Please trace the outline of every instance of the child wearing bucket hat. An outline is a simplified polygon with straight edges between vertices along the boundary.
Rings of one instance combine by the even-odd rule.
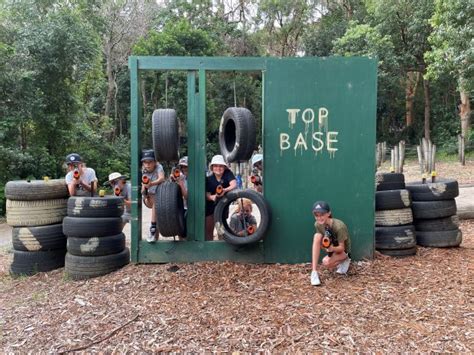
[[[147,149],[142,151],[142,156],[141,160],[142,164],[142,187],[141,192],[145,206],[152,209],[151,222],[149,233],[146,240],[151,243],[156,241],[157,239],[156,235],[159,233],[157,229],[156,222],[155,197],[157,186],[165,181],[165,177],[164,170],[161,164],[156,161],[153,149]]]
[[[121,196],[124,200],[124,211],[122,216],[123,226],[128,222],[130,222],[130,218],[131,216],[130,212],[131,208],[131,186],[130,182],[127,182],[127,177],[117,172],[114,172],[108,175],[108,184],[112,187],[115,196]]]
[[[318,286],[321,284],[318,272],[319,268],[318,264],[321,248],[325,248],[327,253],[322,261],[322,265],[330,270],[336,268],[337,274],[346,274],[350,265],[350,249],[351,247],[350,238],[347,227],[341,220],[333,218],[329,204],[324,201],[316,201],[313,206],[312,212],[316,221],[315,223],[316,233],[314,234],[312,248],[312,262],[311,285]]]
[[[70,196],[90,196],[94,184],[97,184],[97,178],[94,169],[86,167],[80,155],[76,153],[71,153],[66,156],[65,163],[68,171],[65,177],[66,182]]]
[[[237,182],[235,177],[231,170],[228,167],[222,155],[214,155],[209,165],[210,175],[206,177],[206,233],[205,240],[213,240],[214,222],[213,214],[217,203],[221,196],[237,187]]]

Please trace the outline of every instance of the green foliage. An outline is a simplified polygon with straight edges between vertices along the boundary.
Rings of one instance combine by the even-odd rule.
[[[431,22],[434,30],[428,39],[432,46],[432,50],[425,53],[425,58],[429,64],[427,76],[432,80],[439,78],[441,74],[448,73],[457,78],[460,88],[468,92],[474,92],[474,49],[473,45],[474,31],[473,15],[474,13],[474,4],[472,1],[458,0],[436,0],[436,7]]]

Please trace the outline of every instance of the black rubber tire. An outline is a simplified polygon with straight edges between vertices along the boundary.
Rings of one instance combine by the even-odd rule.
[[[215,227],[219,236],[223,238],[227,242],[234,245],[244,245],[258,242],[264,238],[270,224],[271,214],[270,208],[263,195],[253,190],[246,189],[244,190],[233,190],[227,193],[220,199],[215,208],[214,215]],[[245,237],[235,235],[228,225],[226,219],[226,211],[230,204],[240,198],[249,198],[259,209],[261,217],[260,224],[254,233]]]
[[[124,250],[125,246],[125,235],[122,233],[119,234],[105,237],[81,238],[71,237],[67,238],[67,250],[69,254],[79,256],[101,256],[119,253]]]
[[[460,245],[462,241],[462,232],[458,229],[453,229],[455,230],[437,231],[438,232],[433,231],[425,232],[417,231],[417,244],[426,247],[456,247]]]
[[[65,236],[72,237],[86,238],[97,237],[101,237],[119,234],[122,230],[122,221],[121,217],[93,218],[65,217],[63,221],[63,232]]]
[[[407,249],[398,249],[394,250],[388,249],[378,249],[379,252],[385,255],[395,257],[401,258],[404,257],[412,256],[416,255],[417,251],[417,247],[415,245],[415,247]]]
[[[111,196],[106,196],[104,197],[70,197],[67,206],[67,214],[71,217],[118,217],[122,216],[124,209],[124,202],[123,197]]]
[[[62,223],[58,224],[32,227],[15,227],[12,231],[12,242],[14,250],[25,251],[31,251],[29,252],[38,251],[63,250],[66,248],[66,238],[62,231]]]
[[[115,271],[128,264],[130,260],[130,253],[128,248],[126,248],[119,253],[102,256],[78,256],[67,253],[65,259],[65,272],[66,276],[74,280],[78,280],[87,279],[104,275]]]
[[[376,249],[392,250],[399,249],[408,249],[413,248],[416,244],[416,240],[415,229],[413,225],[408,225],[404,226],[384,227],[375,227],[375,245]]]
[[[409,208],[402,208],[404,209],[383,210],[375,212],[375,222],[376,226],[396,226],[412,224],[413,220],[412,210]]]
[[[13,261],[10,268],[10,272],[13,276],[32,275],[37,273],[50,271],[64,266],[65,260],[65,255],[66,251],[64,250],[42,251],[36,251],[34,252],[13,250]]]
[[[46,181],[40,180],[35,180],[29,181],[25,180],[17,181],[8,181],[5,187],[5,195],[7,199],[12,200],[30,201],[34,200],[60,199],[69,197],[69,194],[66,183],[64,179],[54,179]]]
[[[456,214],[456,203],[454,199],[449,200],[433,201],[413,201],[412,204],[413,215],[415,219],[435,219],[439,218],[448,217]]]
[[[156,191],[155,200],[155,205],[157,226],[160,234],[165,237],[172,237],[176,236],[185,237],[185,230],[186,230],[184,214],[184,205],[181,190],[176,183],[170,181],[166,181],[159,185]]]
[[[434,231],[440,231],[453,230],[459,228],[459,219],[457,215],[453,215],[448,217],[436,219],[419,219],[415,220],[415,230],[425,232]]]
[[[252,114],[248,109],[240,107],[231,107],[226,109],[221,119],[219,131],[219,142],[221,154],[228,163],[240,161],[246,161],[250,159],[256,146],[256,123]]]
[[[175,109],[157,109],[153,112],[152,119],[152,132],[153,146],[156,160],[161,161],[178,161],[179,141],[179,126]]]
[[[376,210],[382,210],[397,209],[406,208],[411,206],[411,201],[410,192],[405,189],[397,190],[376,191]]]
[[[453,199],[459,195],[459,188],[457,180],[449,179],[437,179],[437,182],[433,183],[429,183],[423,184],[420,182],[406,184],[406,188],[411,192],[413,201],[431,201],[446,200]]]
[[[376,191],[394,190],[405,189],[405,182],[404,175],[400,173],[376,173],[375,177]]]
[[[6,200],[7,223],[11,226],[37,226],[61,223],[67,211],[67,199],[53,199],[49,200],[27,200],[23,201],[17,200]]]

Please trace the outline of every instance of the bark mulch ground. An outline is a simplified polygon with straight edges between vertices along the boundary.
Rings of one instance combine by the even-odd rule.
[[[115,273],[87,281],[75,282],[65,279],[61,270],[14,280],[6,273],[11,256],[4,251],[0,255],[0,345],[4,352],[65,352],[76,350],[91,352],[187,351],[194,352],[222,351],[263,352],[327,351],[350,352],[358,351],[411,352],[474,352],[473,262],[474,221],[462,221],[461,226],[465,237],[461,248],[443,249],[419,248],[417,256],[401,259],[379,256],[373,261],[360,262],[352,266],[347,277],[327,272],[322,273],[323,287],[312,287],[309,283],[309,264],[289,265],[257,265],[226,263],[200,263],[177,265],[130,265]]]

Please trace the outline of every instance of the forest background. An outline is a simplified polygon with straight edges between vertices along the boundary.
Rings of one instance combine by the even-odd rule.
[[[378,58],[377,141],[386,141],[390,145],[402,140],[413,145],[422,137],[431,138],[442,154],[456,154],[459,133],[464,137],[468,156],[473,154],[470,100],[474,90],[474,2],[467,0],[209,0],[194,1],[174,0],[157,1],[136,0],[1,0],[0,9],[0,216],[5,212],[4,185],[9,180],[65,176],[64,157],[71,152],[79,152],[88,165],[96,170],[101,184],[113,170],[130,175],[130,99],[128,61],[129,55],[193,56],[369,56]],[[261,73],[210,73],[207,78],[207,158],[218,152],[218,126],[224,109],[235,104],[249,108],[260,123],[261,119]],[[155,108],[175,108],[180,120],[182,154],[186,154],[186,77],[184,72],[156,72],[143,74],[141,86],[144,107],[143,124],[143,148],[151,146],[151,114]]]

